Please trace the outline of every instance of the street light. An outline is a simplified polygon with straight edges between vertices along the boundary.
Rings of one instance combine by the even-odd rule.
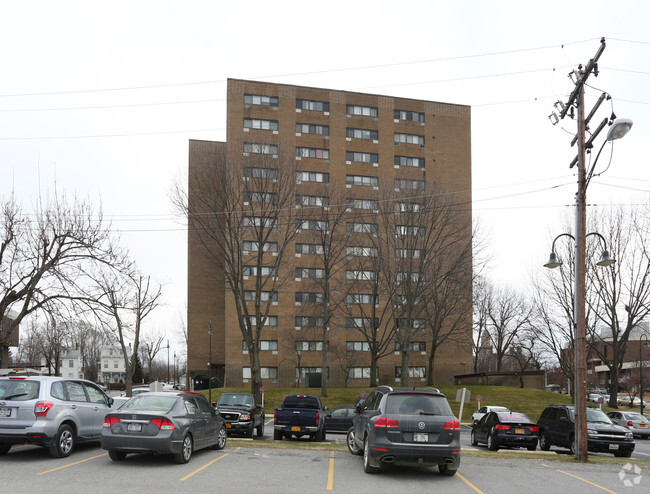
[[[555,252],[555,243],[561,236],[567,236],[575,241],[575,238],[572,234],[564,233],[557,236],[552,243],[552,250],[550,254],[548,262],[543,266],[552,269],[556,268],[564,264],[557,256]],[[609,253],[606,249],[606,241],[602,235],[596,232],[591,232],[585,236],[596,235],[605,244],[605,248],[602,252],[600,260],[596,264],[602,267],[606,267],[613,264],[617,261],[609,255]]]
[[[213,332],[211,324],[211,320],[210,319],[209,328],[209,333],[208,331],[209,339],[209,359],[208,363],[209,375],[208,384],[209,382],[209,403],[212,403],[211,396],[211,347],[211,343]]]
[[[648,339],[647,334],[643,333],[639,339],[639,376],[640,398],[640,412],[643,417],[644,404],[643,397],[643,367],[642,350],[643,348],[642,343],[642,339],[645,337],[647,345]]]

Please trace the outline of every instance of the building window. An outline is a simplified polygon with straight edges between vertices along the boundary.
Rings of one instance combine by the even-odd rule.
[[[277,219],[269,217],[243,217],[243,224],[244,228],[255,227],[269,228],[270,229],[277,230]]]
[[[104,361],[103,364],[103,366],[106,370],[109,366],[109,362],[108,361]]]
[[[378,117],[378,107],[370,107],[355,105],[346,105],[346,114],[349,116],[359,116]]]
[[[412,366],[414,367],[409,366],[408,369],[409,378],[426,378],[426,366]],[[395,366],[395,377],[400,379],[402,369],[400,365],[400,367]]]
[[[329,112],[329,102],[317,101],[302,99],[296,99],[296,109],[303,110],[316,111],[325,112]]]
[[[346,352],[370,352],[370,346],[367,341],[346,341]]]
[[[402,294],[398,294],[394,296],[394,304],[399,307],[400,306],[406,306],[410,302],[414,306],[423,306],[425,302],[423,297],[418,296],[412,297],[414,296],[408,297]]]
[[[273,277],[277,276],[277,268],[272,266],[261,266],[259,270],[257,266],[253,265],[244,265],[242,271],[242,276],[248,276],[252,277],[258,275],[258,273],[263,277],[273,276]]]
[[[311,134],[318,135],[329,136],[329,126],[304,123],[296,123],[296,133],[305,134]]]
[[[425,352],[426,350],[426,343],[421,341],[417,341],[413,342],[409,342],[407,346],[409,352]],[[395,351],[401,351],[402,346],[400,342],[396,341],[395,344]]]
[[[418,203],[400,202],[396,202],[394,205],[394,213],[409,212],[419,212],[422,207],[422,205]]]
[[[351,246],[346,248],[346,253],[348,257],[378,257],[378,249],[373,247],[357,246]]]
[[[424,146],[424,136],[414,134],[394,133],[394,141],[396,145],[401,144],[399,143],[414,144]]]
[[[319,255],[323,254],[325,250],[323,246],[324,245],[316,244],[297,243],[295,246],[295,252],[298,254]]]
[[[70,360],[68,361],[69,363],[69,367],[72,368],[74,367],[74,360]]]
[[[258,347],[260,351],[278,351],[278,340],[260,340]],[[243,339],[242,344],[243,351],[248,351],[249,349],[247,343]]]
[[[373,187],[378,187],[378,177],[370,176],[346,175],[346,185],[353,185]]]
[[[261,327],[271,327],[277,330],[278,324],[278,316],[265,316],[267,317],[261,316],[262,323]],[[257,327],[257,320],[256,316],[248,316],[249,324],[249,328]]]
[[[297,183],[306,182],[329,183],[329,173],[309,172],[304,171],[297,173]]]
[[[278,376],[278,372],[277,367],[260,367],[260,377],[263,379],[277,380]],[[250,367],[243,367],[242,372],[242,379],[251,379],[251,371]]]
[[[119,366],[119,364],[117,360],[115,361],[114,362],[114,367],[116,370]]]
[[[354,162],[371,163],[378,163],[378,154],[374,153],[370,153],[350,151],[346,151],[346,161]]]
[[[329,227],[329,222],[326,220],[307,220],[297,219],[296,222],[296,228],[299,230],[328,231]]]
[[[244,176],[248,178],[255,178],[278,179],[278,170],[271,168],[249,167],[244,167]]]
[[[278,120],[270,120],[256,119],[244,118],[244,128],[252,129],[267,130],[278,131]]]
[[[329,207],[329,197],[325,196],[300,195],[296,195],[296,206],[308,206]]]
[[[327,149],[314,148],[302,147],[296,147],[296,157],[305,158],[309,158],[329,160],[329,150]]]
[[[249,143],[245,142],[243,145],[243,149],[244,153],[255,154],[274,155],[278,155],[278,147],[277,145],[257,143]]]
[[[373,281],[377,279],[377,272],[368,270],[346,270],[346,281]]]
[[[324,292],[295,292],[295,301],[301,303],[324,303]]]
[[[271,301],[272,302],[278,302],[278,291],[260,291],[260,301],[265,302]],[[255,290],[245,290],[244,293],[244,300],[247,302],[253,302],[257,300],[257,295]]]
[[[373,326],[373,322],[372,318],[357,317],[355,318],[346,318],[346,329],[357,329],[372,328],[377,326],[378,321],[375,317],[375,326]]]
[[[424,113],[411,111],[398,110],[394,110],[394,120],[410,121],[424,123],[425,119]]]
[[[357,139],[372,140],[378,140],[378,131],[369,129],[350,128],[346,128],[346,137],[351,139],[353,138]]]
[[[410,280],[412,282],[417,282],[422,281],[426,278],[423,273],[415,272],[397,272],[396,275],[396,282],[406,282]]]
[[[347,234],[356,233],[370,233],[376,235],[378,232],[378,223],[366,223],[348,222],[346,225]]]
[[[278,197],[277,193],[271,193],[248,191],[244,191],[244,202],[251,203],[260,203],[277,205]]]
[[[422,330],[426,329],[426,319],[416,318],[412,319],[404,318],[397,318],[395,322],[398,329],[409,329]]]
[[[247,252],[257,252],[260,250],[259,246],[259,242],[255,241],[243,241],[242,246],[243,244],[243,250]],[[263,252],[271,252],[273,253],[278,252],[278,246],[277,242],[263,242]]]
[[[308,316],[295,316],[295,327],[298,328],[311,327],[322,328],[324,324],[324,317]]]
[[[312,374],[322,374],[322,367],[296,367],[296,379],[305,379],[305,376],[307,373]],[[329,377],[329,368],[326,368],[326,376]]]
[[[409,190],[425,190],[425,180],[415,180],[396,178],[394,181],[394,186],[396,189]]]
[[[252,105],[269,106],[277,108],[278,106],[278,97],[276,96],[255,95],[249,94],[244,94],[244,105]]]
[[[346,305],[369,304],[378,303],[379,301],[377,296],[375,299],[375,295],[371,294],[351,293],[346,295]]]
[[[371,367],[352,367],[348,369],[348,378],[353,379],[370,379],[371,375]]]
[[[300,279],[323,279],[325,275],[325,270],[318,268],[304,268],[297,267],[295,270],[295,278]]]
[[[396,248],[395,251],[397,259],[417,259],[421,258],[423,253],[422,249],[416,249]]]
[[[302,352],[303,351],[323,351],[323,341],[296,341],[296,351]]]
[[[378,202],[379,201],[375,200],[348,198],[346,201],[346,207],[349,209],[354,209],[367,210],[378,211]]]
[[[400,236],[418,236],[423,237],[425,234],[425,228],[420,226],[402,225],[396,225],[395,230],[395,235]]]
[[[394,158],[394,165],[397,166],[411,167],[424,168],[425,166],[425,159],[416,157],[399,156],[395,155]]]

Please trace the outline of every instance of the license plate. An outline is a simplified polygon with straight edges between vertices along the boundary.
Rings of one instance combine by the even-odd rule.
[[[646,424],[642,423],[638,425],[640,426],[639,427],[643,428],[646,427]]]
[[[609,447],[610,450],[617,450],[619,449],[619,445],[617,444],[610,444]]]
[[[131,423],[127,424],[127,431],[130,432],[141,432],[142,426],[142,424],[136,423]]]
[[[6,407],[2,407],[1,409],[0,407],[0,417],[10,417],[11,415],[11,408]]]
[[[230,424],[226,424],[226,428],[232,428],[232,425]]]
[[[515,432],[517,434],[523,434],[525,433],[524,429],[516,429]]]
[[[413,437],[413,441],[416,442],[428,442],[428,434],[424,433],[415,433]]]
[[[296,426],[292,426],[291,429],[293,431],[300,431],[301,429],[300,427]]]

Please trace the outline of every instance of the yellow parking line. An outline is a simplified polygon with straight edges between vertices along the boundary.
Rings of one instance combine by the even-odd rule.
[[[331,491],[333,489],[333,485],[334,463],[334,452],[330,452],[330,458],[328,474],[327,489]]]
[[[105,456],[109,453],[105,453],[100,455],[95,456],[82,460],[72,463],[59,467],[46,471],[38,473],[37,475],[41,475],[45,474],[59,470],[72,466],[88,461]]]
[[[472,484],[472,483],[459,473],[456,473],[456,476],[460,478],[462,480],[471,488],[477,493],[480,494],[484,494],[483,491],[482,491]]]
[[[229,453],[227,453],[209,462],[203,466],[190,473],[184,477],[179,480],[180,482],[184,481],[199,472],[216,462],[225,457],[229,455]]]
[[[587,480],[572,474],[561,470],[556,470],[559,472],[575,478],[589,484],[593,486],[601,489],[612,494],[616,494],[616,492],[608,489],[597,484],[591,482]]]

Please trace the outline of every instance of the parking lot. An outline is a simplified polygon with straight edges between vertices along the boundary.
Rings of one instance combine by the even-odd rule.
[[[412,469],[389,467],[377,475],[364,474],[361,459],[343,450],[332,451],[320,450],[273,449],[254,446],[260,439],[256,439],[247,447],[239,447],[232,440],[223,451],[204,450],[196,452],[189,464],[177,465],[171,458],[146,455],[129,455],[124,462],[112,462],[96,442],[79,445],[69,458],[52,459],[46,449],[35,446],[16,446],[1,460],[4,492],[24,492],[64,485],[67,493],[154,492],[158,493],[211,491],[230,492],[293,492],[300,493],[323,492],[429,492],[433,489],[448,493],[505,493],[628,492],[647,492],[650,467],[635,471],[632,465],[626,471],[623,464],[577,464],[552,461],[550,453],[539,453],[539,459],[480,458],[467,455],[463,457],[458,474],[453,477],[440,476],[435,468]],[[334,443],[345,443],[345,435],[330,434],[327,441]],[[463,434],[463,450],[469,450],[469,435]],[[271,423],[267,425],[264,441],[271,437]]]

